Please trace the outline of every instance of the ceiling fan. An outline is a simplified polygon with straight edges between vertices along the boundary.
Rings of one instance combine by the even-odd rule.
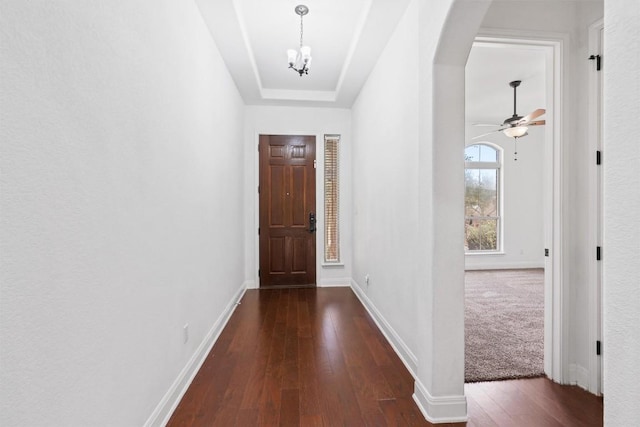
[[[477,139],[491,134],[497,132],[503,132],[507,137],[519,138],[528,135],[528,126],[539,126],[545,124],[545,120],[533,120],[541,116],[545,113],[545,109],[537,109],[525,116],[519,116],[516,112],[517,87],[521,84],[520,80],[510,81],[509,86],[513,88],[513,107],[514,111],[512,116],[505,119],[501,125],[491,124],[474,124],[474,126],[497,126],[500,128],[474,137],[471,139]]]

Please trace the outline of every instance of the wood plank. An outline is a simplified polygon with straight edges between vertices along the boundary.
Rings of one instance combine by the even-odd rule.
[[[280,421],[279,425],[285,427],[296,427],[300,425],[299,400],[299,391],[296,389],[283,389],[281,393],[281,404],[279,420]]]
[[[482,406],[476,401],[474,397],[467,395],[467,404],[469,416],[469,422],[467,423],[467,427],[473,426],[496,427],[498,426],[491,417],[491,416],[486,413]]]
[[[298,354],[298,343],[299,339],[298,328],[298,301],[297,292],[289,293],[286,326],[284,350],[284,356],[282,370],[283,379],[282,382],[282,387],[288,389],[299,389],[299,376],[298,367],[299,363]]]

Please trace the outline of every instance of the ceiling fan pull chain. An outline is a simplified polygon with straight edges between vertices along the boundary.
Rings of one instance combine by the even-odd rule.
[[[514,138],[514,161],[515,161],[519,160],[517,158],[517,138]]]

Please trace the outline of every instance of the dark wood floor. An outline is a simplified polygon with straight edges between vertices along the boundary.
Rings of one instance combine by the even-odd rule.
[[[474,383],[465,384],[465,392],[467,399],[469,419],[467,427],[504,426],[535,427],[541,426],[568,427],[573,426],[578,427],[603,426],[603,406],[602,399],[575,386],[562,386],[555,383],[546,378]]]
[[[169,422],[170,426],[429,426],[412,399],[413,379],[353,293],[349,288],[251,290],[246,293]],[[602,425],[602,401],[574,387],[562,387],[543,379],[468,384],[466,388],[469,404],[470,426],[569,426]]]

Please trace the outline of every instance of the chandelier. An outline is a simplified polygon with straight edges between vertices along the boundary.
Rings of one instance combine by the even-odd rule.
[[[307,6],[303,5],[299,5],[294,8],[296,14],[300,16],[300,46],[298,52],[294,49],[288,49],[287,52],[289,68],[297,72],[301,76],[308,73],[311,61],[310,46],[303,46],[303,16],[308,14],[309,10]]]

